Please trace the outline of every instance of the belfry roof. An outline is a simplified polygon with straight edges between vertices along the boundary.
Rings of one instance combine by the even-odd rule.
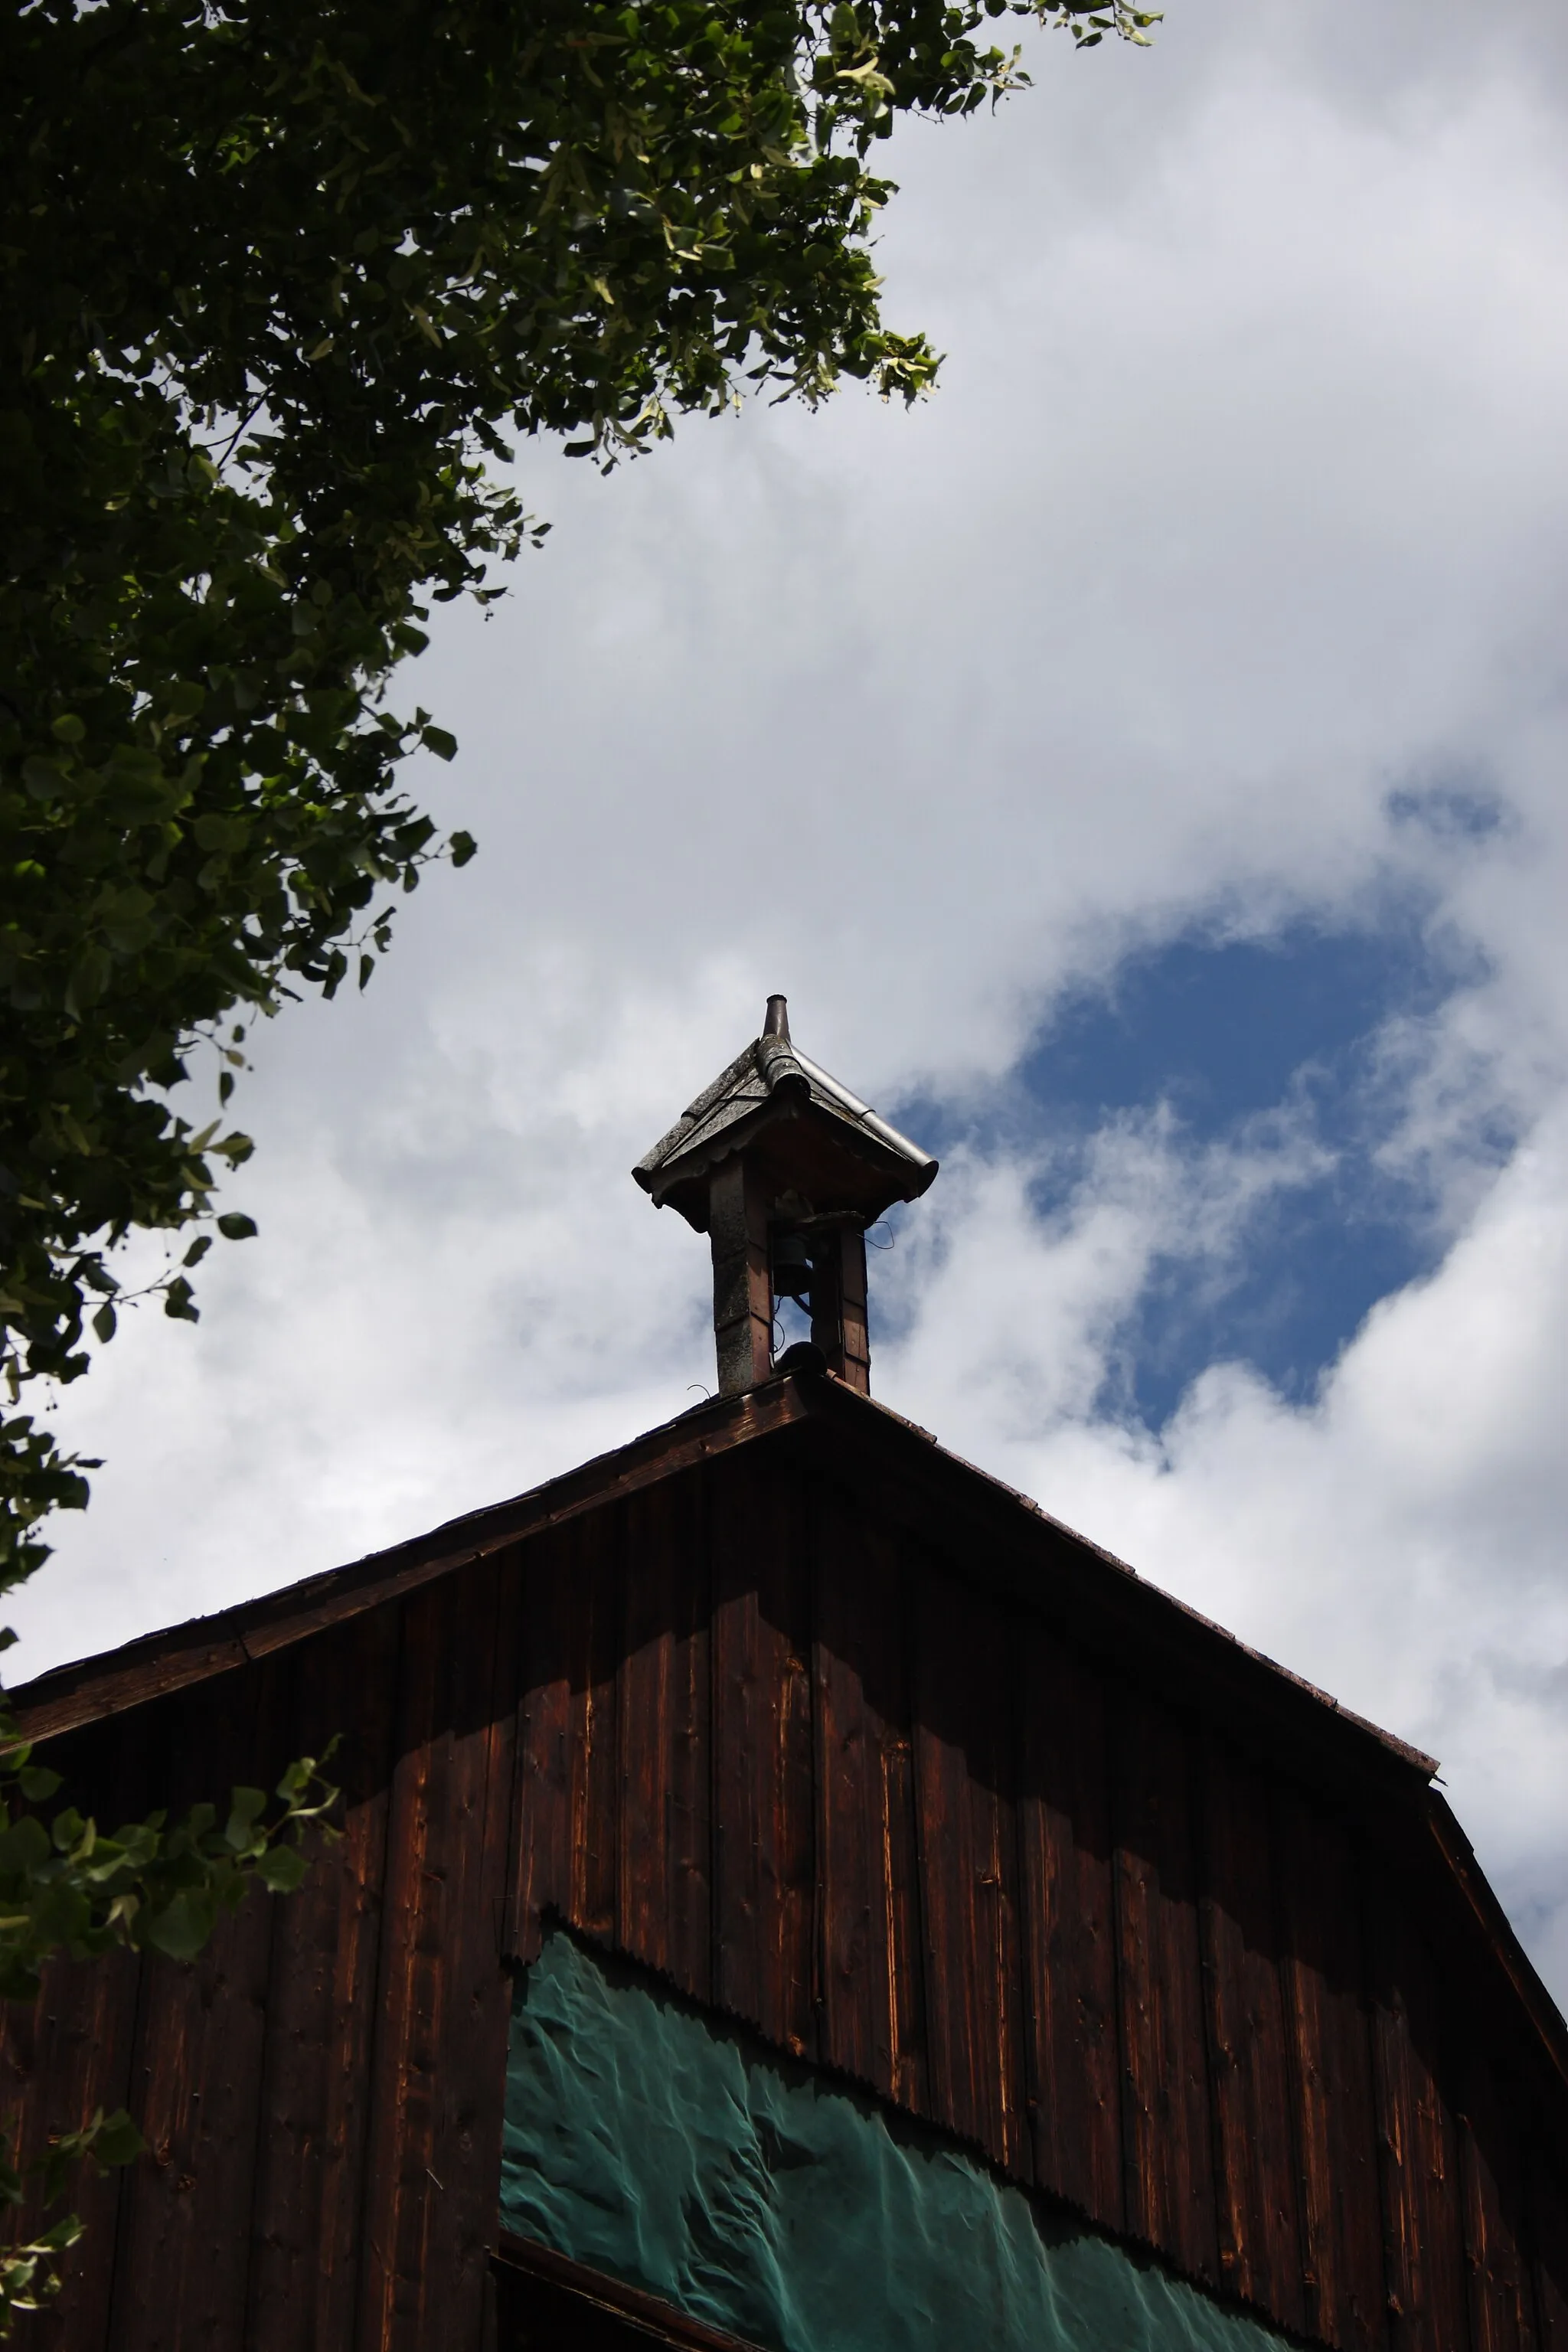
[[[825,1125],[826,1140],[864,1165],[879,1203],[870,1213],[924,1193],[938,1172],[938,1160],[894,1128],[845,1086],[801,1053],[791,1040],[784,998],[771,997],[764,1029],[700,1093],[631,1171],[657,1205],[674,1204],[702,1230],[704,1204],[695,1181],[775,1120],[806,1116]]]

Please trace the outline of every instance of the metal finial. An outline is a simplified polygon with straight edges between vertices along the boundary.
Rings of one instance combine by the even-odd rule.
[[[782,993],[769,995],[763,1033],[763,1036],[778,1036],[788,1043],[790,1034],[786,999]]]

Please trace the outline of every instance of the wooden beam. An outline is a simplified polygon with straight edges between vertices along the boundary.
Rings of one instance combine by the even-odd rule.
[[[710,1192],[710,1235],[713,1271],[714,1300],[713,1317],[721,1396],[728,1397],[746,1392],[768,1379],[772,1367],[773,1300],[769,1260],[766,1200],[760,1174],[745,1156],[734,1154],[713,1170]]]
[[[814,1262],[812,1340],[822,1351],[828,1370],[860,1395],[869,1394],[869,1359],[865,1234],[857,1228],[833,1233],[817,1244]]]
[[[498,2285],[500,2352],[519,2352],[523,2344],[558,2340],[584,2347],[584,2352],[640,2341],[680,2347],[680,2352],[759,2352],[746,2340],[692,2318],[658,2297],[574,2262],[537,2242],[503,2230],[492,2261]],[[537,2334],[528,2322],[541,2318],[547,2324]]]

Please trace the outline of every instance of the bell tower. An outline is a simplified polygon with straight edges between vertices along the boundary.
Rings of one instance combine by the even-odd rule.
[[[715,1330],[720,1394],[740,1394],[783,1369],[826,1369],[865,1394],[870,1390],[865,1233],[891,1204],[922,1195],[938,1173],[938,1164],[793,1045],[784,996],[770,996],[763,1031],[694,1102],[632,1171],[657,1206],[672,1205],[711,1244]],[[789,1297],[810,1311],[811,1339],[773,1360],[774,1304]]]

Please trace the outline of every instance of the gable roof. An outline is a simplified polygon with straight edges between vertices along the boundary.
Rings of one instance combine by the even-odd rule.
[[[1352,1811],[1366,1828],[1392,1834],[1447,1881],[1545,2049],[1557,2081],[1568,2089],[1568,2028],[1523,1950],[1453,1813],[1432,1783],[1436,1759],[1364,1719],[1174,1598],[997,1479],[942,1448],[929,1433],[826,1373],[780,1376],[740,1396],[702,1404],[625,1445],[510,1500],[460,1517],[416,1538],[272,1593],[52,1670],[10,1694],[23,1733],[33,1741],[55,1737],[270,1654],[524,1539],[700,1465],[752,1445],[794,1447],[947,1558],[958,1578],[1042,1614],[1078,1643]]]
[[[1370,1769],[1428,1783],[1437,1760],[1356,1715],[1047,1514],[1037,1503],[941,1446],[930,1433],[829,1374],[784,1375],[738,1397],[700,1404],[630,1443],[518,1496],[447,1521],[427,1534],[258,1598],[51,1670],[10,1695],[31,1738],[46,1738],[279,1649],[504,1547],[706,1460],[789,1430],[815,1431],[838,1453],[852,1446],[859,1473],[898,1486],[879,1498],[931,1533],[955,1515],[983,1514],[993,1539],[983,1559],[963,1563],[967,1576],[1060,1615],[1122,1659],[1159,1656],[1172,1682],[1196,1670],[1202,1687],[1215,1674],[1248,1718],[1260,1708],[1280,1707],[1297,1737],[1310,1726]],[[1055,1572],[1042,1590],[1041,1538]]]

